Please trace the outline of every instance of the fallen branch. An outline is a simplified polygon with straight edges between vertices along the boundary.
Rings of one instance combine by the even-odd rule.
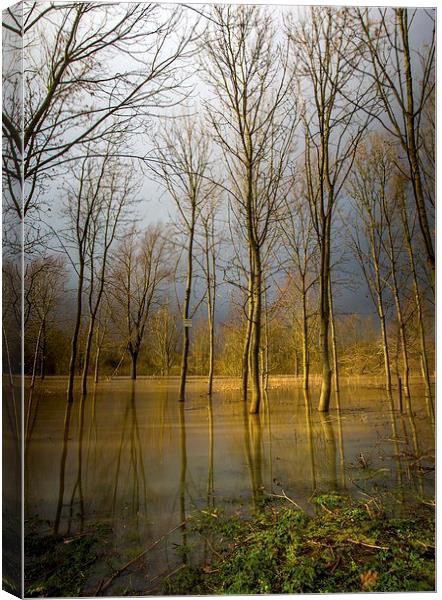
[[[389,550],[389,547],[375,545],[364,542],[358,540],[354,540],[349,538],[348,537],[346,541],[359,545],[360,545],[371,548],[385,550]]]
[[[185,564],[181,564],[170,572],[165,574],[163,573],[155,577],[151,582],[151,583],[157,579],[161,577],[165,580],[171,577],[181,570],[185,568],[186,566]],[[153,591],[157,589],[161,582],[158,582],[152,587],[143,594],[147,596],[150,595]]]
[[[150,546],[128,562],[123,566],[115,571],[106,581],[101,581],[94,595],[97,596],[103,593],[112,583],[119,576],[131,566],[146,555],[149,552],[153,549],[162,541],[171,534],[185,525],[186,521],[185,520],[170,530],[155,541]]]
[[[285,491],[282,488],[282,494],[266,493],[267,496],[275,497],[285,499],[291,503],[295,506],[300,510],[303,511],[302,507],[298,504],[292,499],[286,495]]]

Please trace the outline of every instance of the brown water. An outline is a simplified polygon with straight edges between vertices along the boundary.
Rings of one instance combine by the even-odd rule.
[[[111,542],[107,550],[115,567],[123,564],[181,522],[193,511],[210,506],[222,506],[235,511],[240,504],[251,508],[266,494],[286,494],[305,509],[312,510],[310,499],[314,493],[338,490],[361,496],[375,491],[402,488],[405,502],[410,495],[431,496],[434,492],[434,431],[428,416],[422,388],[412,389],[412,414],[403,414],[396,410],[380,388],[347,385],[340,393],[340,412],[333,408],[327,417],[316,412],[318,390],[311,392],[312,411],[302,390],[290,385],[270,390],[261,416],[247,416],[238,391],[218,391],[209,403],[203,382],[191,382],[186,404],[178,403],[178,384],[174,381],[138,381],[134,384],[126,380],[99,383],[82,404],[78,399],[68,409],[65,400],[65,381],[55,379],[46,381],[43,389],[35,391],[26,452],[25,491],[25,516],[45,519],[48,530],[55,528],[63,535],[77,534],[99,520],[112,528]],[[157,574],[172,570],[181,560],[175,545],[188,542],[186,531],[183,527],[156,547],[137,571],[116,580],[108,592],[121,593],[127,587],[141,591],[154,590]],[[91,579],[89,592],[111,571],[103,562]]]

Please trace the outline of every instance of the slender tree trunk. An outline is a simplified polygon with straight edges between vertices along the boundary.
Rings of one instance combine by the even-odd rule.
[[[379,260],[376,254],[374,232],[375,223],[372,221],[371,226],[370,237],[373,265],[375,272],[375,288],[377,299],[377,310],[381,328],[381,335],[384,360],[384,367],[386,383],[386,390],[389,394],[391,391],[391,369],[386,324],[386,320],[384,308]]]
[[[305,290],[303,287],[302,302],[302,336],[303,368],[303,389],[308,391],[309,387],[309,367],[308,344],[308,325],[307,314],[306,297]]]
[[[322,380],[319,407],[319,411],[324,412],[329,412],[331,390],[331,380],[332,372],[330,364],[329,333],[330,308],[329,289],[330,265],[330,240],[329,235],[330,219],[326,218],[322,234],[320,276],[320,333],[322,364]]]
[[[383,352],[384,360],[384,366],[386,382],[386,388],[387,392],[391,392],[391,370],[389,354],[389,349],[386,328],[386,321],[381,296],[378,300],[378,312],[380,321],[381,329],[381,335]]]
[[[137,366],[138,354],[138,350],[132,350],[131,352],[130,350],[131,362],[131,380],[136,380],[137,378]]]
[[[407,9],[397,9],[402,37],[407,101],[407,109],[405,113],[405,117],[408,143],[407,152],[410,168],[410,178],[415,199],[419,223],[423,238],[427,255],[427,262],[429,263],[434,279],[435,269],[435,257],[433,243],[428,221],[422,182],[420,165],[416,141],[416,118],[414,106],[414,96],[409,43],[408,22]]]
[[[189,319],[190,313],[190,304],[192,283],[193,263],[193,247],[195,220],[195,207],[193,207],[192,216],[192,222],[190,232],[187,260],[187,275],[184,308],[184,314],[183,316],[185,320]],[[184,338],[183,343],[181,366],[181,373],[179,398],[180,403],[185,401],[185,390],[188,367],[188,358],[190,343],[190,333],[189,328],[184,324],[183,329]]]
[[[96,328],[96,352],[95,357],[94,378],[94,383],[98,383],[99,379],[99,364],[101,352],[102,344],[103,344],[106,332],[106,323],[103,327],[103,332],[100,340],[99,330],[100,331],[99,327]]]
[[[214,328],[213,315],[211,315],[209,325],[209,361],[208,384],[208,395],[211,396],[213,389],[214,367]]]
[[[261,342],[262,312],[262,272],[259,248],[253,248],[254,261],[253,262],[254,271],[253,300],[252,332],[250,350],[251,393],[251,398],[249,408],[250,414],[258,414],[261,400],[261,389],[260,362],[259,358]]]
[[[82,379],[81,386],[82,394],[84,397],[87,393],[87,380],[91,353],[93,333],[94,333],[95,318],[92,314],[89,321],[89,326],[87,336],[85,348],[85,353],[83,365]]]
[[[266,285],[264,280],[264,336],[263,359],[262,369],[263,379],[262,386],[264,391],[268,391],[269,371],[269,336],[268,317],[268,313],[267,294],[265,285]]]
[[[69,370],[67,394],[67,400],[69,403],[73,402],[74,396],[74,380],[78,349],[78,342],[81,324],[82,308],[82,298],[84,274],[84,261],[80,259],[79,279],[78,284],[76,313],[74,329],[71,341],[71,353],[69,366]]]
[[[101,346],[98,346],[96,350],[95,360],[94,375],[94,383],[98,383],[99,381],[99,365],[101,350]]]
[[[333,361],[334,381],[334,386],[335,392],[339,392],[339,370],[338,359],[337,346],[335,324],[334,312],[333,305],[333,294],[331,278],[330,276],[329,281],[329,287],[330,309],[330,327],[332,350]]]
[[[425,328],[423,319],[423,315],[421,297],[417,274],[411,237],[406,210],[404,197],[403,193],[400,193],[402,222],[409,260],[410,267],[413,279],[413,289],[414,297],[418,320],[419,336],[421,351],[421,371],[425,386],[427,399],[432,397],[431,385],[428,364],[428,358],[426,345]]]
[[[46,374],[46,352],[47,348],[46,329],[46,320],[44,317],[43,322],[42,339],[41,346],[40,369],[40,379],[44,381]]]
[[[405,327],[397,282],[395,274],[392,274],[393,284],[393,292],[395,303],[398,325],[398,329],[401,349],[403,368],[403,389],[408,398],[410,396],[409,385],[409,365],[407,345]]]
[[[42,334],[44,321],[43,319],[40,324],[39,330],[38,332],[37,339],[34,352],[33,365],[30,386],[30,388],[33,389],[35,385],[37,366],[38,354],[40,346],[40,342]]]
[[[253,309],[253,277],[249,276],[247,310],[247,321],[245,334],[243,347],[242,364],[242,392],[244,403],[247,399],[249,368],[250,350],[252,331]]]
[[[206,224],[205,239],[206,275],[207,297],[208,322],[209,338],[209,361],[208,384],[208,395],[211,396],[213,389],[214,365],[214,328],[216,284],[216,275],[215,271],[216,267],[214,250],[209,247],[209,241],[210,237],[209,228],[209,223]]]

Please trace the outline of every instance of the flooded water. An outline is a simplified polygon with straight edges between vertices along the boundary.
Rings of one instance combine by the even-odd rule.
[[[43,519],[46,527],[65,535],[86,531],[96,521],[107,524],[112,531],[109,551],[114,566],[122,565],[179,524],[196,509],[219,506],[232,510],[241,505],[252,508],[266,494],[286,494],[306,510],[312,510],[310,499],[314,493],[338,490],[360,496],[378,490],[396,489],[398,485],[410,495],[431,496],[434,492],[434,431],[428,416],[422,388],[412,388],[411,413],[406,414],[392,408],[391,401],[379,387],[343,386],[339,398],[340,412],[334,407],[326,417],[316,412],[318,389],[313,389],[309,402],[303,391],[292,385],[270,389],[261,416],[250,416],[245,412],[239,391],[216,392],[211,402],[206,398],[204,383],[191,382],[185,405],[178,403],[178,382],[121,380],[99,383],[82,403],[78,398],[70,407],[65,404],[65,381],[53,379],[45,382],[44,389],[35,390],[26,448],[25,495],[25,517]],[[126,588],[147,592],[155,589],[156,576],[172,569],[180,560],[176,545],[187,541],[185,528],[180,528],[155,547],[137,573],[128,573],[109,588],[108,593],[121,593]],[[91,594],[99,580],[109,574],[109,567],[102,563],[89,584]]]

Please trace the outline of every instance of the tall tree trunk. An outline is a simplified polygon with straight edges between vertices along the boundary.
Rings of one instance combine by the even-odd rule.
[[[130,350],[131,362],[131,380],[136,380],[137,378],[137,366],[138,354],[138,350],[132,350],[131,352]]]
[[[185,320],[189,319],[190,311],[190,304],[192,283],[193,261],[193,245],[195,221],[195,207],[193,207],[192,218],[192,222],[190,230],[189,243],[187,259],[187,275],[184,308],[184,314],[183,316]],[[185,390],[188,367],[188,358],[190,343],[190,334],[189,327],[183,323],[183,336],[184,334],[183,344],[181,366],[181,376],[180,381],[179,402],[185,402]]]
[[[378,312],[380,321],[381,329],[382,348],[383,350],[384,364],[386,387],[387,392],[391,393],[391,367],[390,363],[389,350],[386,327],[386,322],[385,315],[382,302],[382,298],[378,298]]]
[[[99,365],[101,350],[101,346],[97,346],[95,358],[94,377],[94,383],[98,383],[99,381]]]
[[[80,330],[82,313],[82,298],[84,274],[84,261],[80,259],[79,277],[78,284],[76,313],[74,329],[73,335],[71,341],[71,353],[70,357],[68,381],[67,394],[67,400],[69,403],[73,402],[74,396],[74,380],[78,349],[78,342]]]
[[[302,302],[302,341],[303,363],[303,389],[308,391],[309,387],[309,366],[308,343],[308,326],[307,313],[306,298],[305,289],[303,289]]]
[[[46,320],[44,317],[43,321],[42,340],[41,345],[40,368],[40,379],[44,381],[46,374],[46,353],[47,349],[46,326]]]
[[[379,259],[376,253],[376,248],[374,235],[374,223],[372,223],[372,228],[370,232],[370,237],[373,265],[375,272],[375,288],[377,299],[377,310],[381,328],[381,335],[384,360],[384,366],[386,385],[386,390],[389,394],[391,391],[391,369],[387,334],[386,327],[386,321],[383,298],[381,278],[379,263]]]
[[[396,312],[398,324],[399,337],[401,346],[402,361],[403,369],[403,389],[408,398],[410,397],[409,384],[409,365],[407,345],[406,334],[401,302],[400,299],[396,276],[394,272],[392,273],[393,287],[393,294],[395,302]]]
[[[330,315],[330,327],[332,350],[333,361],[334,381],[334,386],[335,392],[339,393],[339,370],[338,359],[337,346],[335,324],[334,312],[333,303],[333,294],[331,278],[330,276],[329,281],[329,293]]]
[[[37,363],[40,344],[44,323],[44,319],[43,319],[40,324],[35,347],[34,353],[32,373],[31,377],[30,388],[33,389],[35,385],[36,374],[37,370]]]
[[[269,371],[269,337],[268,314],[268,310],[266,286],[266,282],[264,280],[264,290],[263,294],[264,298],[264,343],[263,350],[262,373],[262,387],[264,391],[268,391]]]
[[[81,387],[82,394],[84,397],[87,393],[87,380],[90,361],[92,343],[93,333],[94,333],[95,317],[91,315],[89,322],[89,326],[87,336],[85,348],[85,354],[84,358],[83,367]]]
[[[401,8],[397,10],[400,26],[403,45],[403,49],[407,102],[407,108],[405,115],[408,145],[407,150],[407,155],[410,167],[410,178],[415,199],[419,223],[427,255],[427,261],[431,267],[433,278],[435,273],[435,256],[432,238],[428,221],[422,182],[422,178],[416,141],[416,117],[414,105],[414,96],[412,70],[409,43],[408,20],[407,9]]]
[[[213,315],[211,315],[209,326],[209,360],[208,383],[208,395],[211,396],[213,391],[214,365],[214,328]]]
[[[249,276],[248,287],[247,310],[247,322],[243,346],[242,365],[242,388],[243,402],[247,401],[248,382],[249,372],[250,348],[251,343],[253,314],[254,310],[253,306],[254,300],[253,294],[254,280],[252,272]],[[251,269],[252,269],[253,259],[249,252]]]
[[[249,408],[250,414],[255,414],[259,412],[262,391],[261,388],[260,363],[261,330],[262,326],[262,269],[259,248],[255,247],[253,250],[254,283],[253,288],[253,305],[252,328],[250,351],[251,398]]]
[[[410,268],[413,279],[413,291],[418,320],[419,335],[421,354],[421,370],[426,391],[426,395],[432,402],[432,393],[431,386],[428,363],[428,357],[426,343],[425,328],[423,318],[422,304],[420,290],[418,281],[415,261],[405,202],[404,194],[400,193],[402,222],[409,260]]]
[[[322,412],[329,412],[331,390],[331,380],[332,372],[330,364],[329,333],[330,308],[329,289],[330,267],[330,218],[327,217],[323,228],[321,250],[320,279],[320,333],[322,366],[322,380],[319,405],[318,410]]]
[[[214,326],[216,291],[216,275],[215,271],[216,267],[214,250],[209,247],[209,224],[206,224],[205,239],[206,275],[207,297],[208,324],[209,336],[209,360],[208,383],[208,395],[211,396],[213,389],[214,365]]]

